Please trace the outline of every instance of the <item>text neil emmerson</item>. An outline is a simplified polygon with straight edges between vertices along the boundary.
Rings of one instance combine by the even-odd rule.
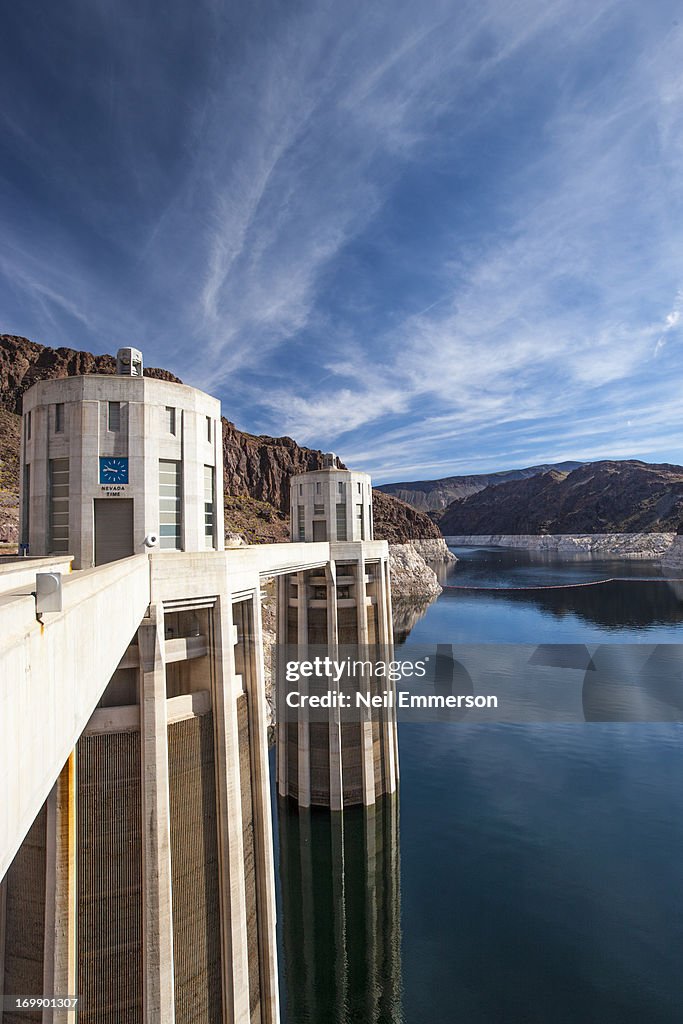
[[[341,709],[360,708],[425,708],[429,709],[448,708],[498,708],[498,698],[493,695],[418,695],[405,691],[396,691],[386,690],[381,693],[364,692],[360,691],[350,694],[332,690],[321,694],[308,694],[297,691],[289,691],[286,696],[286,704],[292,708],[337,708]]]

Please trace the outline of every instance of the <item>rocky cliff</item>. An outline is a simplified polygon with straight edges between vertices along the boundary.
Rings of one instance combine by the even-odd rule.
[[[412,598],[433,599],[441,593],[442,589],[434,571],[409,542],[405,544],[392,544],[390,548],[389,562],[392,593],[400,598],[408,597]]]
[[[443,539],[440,531],[430,518],[409,505],[378,490],[373,488],[373,508],[374,530],[376,539],[384,539],[393,544],[402,544],[415,539]]]
[[[0,407],[0,543],[16,543],[19,514],[19,461],[20,439],[20,419],[18,415]]]
[[[441,538],[419,539],[412,539],[410,543],[419,555],[429,564],[455,564],[458,560],[455,555],[450,551],[445,539]]]
[[[452,502],[437,520],[443,535],[509,535],[674,532],[683,518],[683,467],[669,464],[652,464],[631,460],[622,462],[608,461],[586,464],[570,472],[551,471],[531,478],[488,487],[468,497]]]
[[[322,467],[323,451],[302,447],[289,437],[274,437],[245,433],[224,417],[223,422],[224,487],[227,532],[241,535],[248,544],[283,541],[289,539],[289,476]],[[17,336],[0,334],[0,541],[16,543],[18,522],[19,467],[18,461],[19,417],[22,395],[35,381],[89,373],[107,374],[116,372],[115,358],[110,355],[98,356],[68,348],[54,349]],[[439,538],[441,534],[428,517],[396,499],[375,492],[374,518],[376,538],[400,544],[416,538]],[[181,383],[178,377],[164,369],[145,368],[145,375]]]

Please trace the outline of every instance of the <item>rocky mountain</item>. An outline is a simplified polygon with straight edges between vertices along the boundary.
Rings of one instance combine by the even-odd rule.
[[[387,539],[391,544],[402,544],[412,539],[436,539],[442,537],[439,529],[429,518],[406,503],[373,488],[373,515],[376,539]]]
[[[582,465],[570,472],[562,472],[556,469],[528,478],[488,487],[451,503],[437,520],[443,535],[548,534],[674,532],[683,518],[683,467],[669,464],[650,464],[636,460],[596,462]]]
[[[0,543],[13,542],[17,540],[17,528],[19,516],[19,461],[20,439],[20,419],[18,415],[0,407]]]
[[[223,441],[226,532],[240,535],[249,543],[271,542],[288,540],[289,477],[294,474],[323,467],[323,452],[300,446],[292,438],[249,434],[238,429],[236,425],[223,417]],[[110,355],[97,356],[68,348],[51,348],[14,335],[0,335],[0,540],[16,541],[18,519],[19,465],[19,417],[22,395],[35,381],[88,373],[106,374],[116,372],[115,358]],[[398,543],[415,538],[440,537],[439,531],[427,516],[397,500],[377,495],[374,516],[376,537]],[[180,382],[179,378],[166,370],[145,367],[145,376]]]
[[[523,469],[502,471],[494,473],[453,476],[439,479],[385,484],[378,487],[381,491],[394,496],[423,512],[438,511],[446,508],[452,501],[466,497],[488,487],[506,483],[513,480],[522,480],[554,470],[562,472],[570,472],[583,464],[579,462],[566,461],[558,464],[544,464]]]

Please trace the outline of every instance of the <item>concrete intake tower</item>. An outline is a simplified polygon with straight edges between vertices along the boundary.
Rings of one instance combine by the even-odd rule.
[[[339,468],[335,455],[327,455],[325,468],[292,477],[290,484],[292,541],[329,545],[329,560],[324,571],[306,568],[280,581],[278,638],[281,650],[296,651],[300,661],[312,652],[335,656],[338,652],[391,660],[393,640],[387,541],[373,540],[372,489],[369,475]],[[278,732],[277,773],[279,795],[291,797],[302,807],[315,805],[337,810],[356,804],[371,806],[382,796],[396,791],[398,782],[398,756],[395,708],[345,715],[332,707],[324,720],[312,720],[306,707],[294,712],[284,698],[286,683],[282,671],[278,672]]]

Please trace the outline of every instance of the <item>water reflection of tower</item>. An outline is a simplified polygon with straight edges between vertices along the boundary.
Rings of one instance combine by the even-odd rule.
[[[287,1018],[290,1024],[342,1024],[358,1020],[368,1024],[398,1024],[401,1020],[401,994],[399,808],[396,794],[379,799],[371,808],[349,807],[342,814],[296,808],[291,801],[279,800],[280,874],[282,882],[284,964],[287,994]]]

